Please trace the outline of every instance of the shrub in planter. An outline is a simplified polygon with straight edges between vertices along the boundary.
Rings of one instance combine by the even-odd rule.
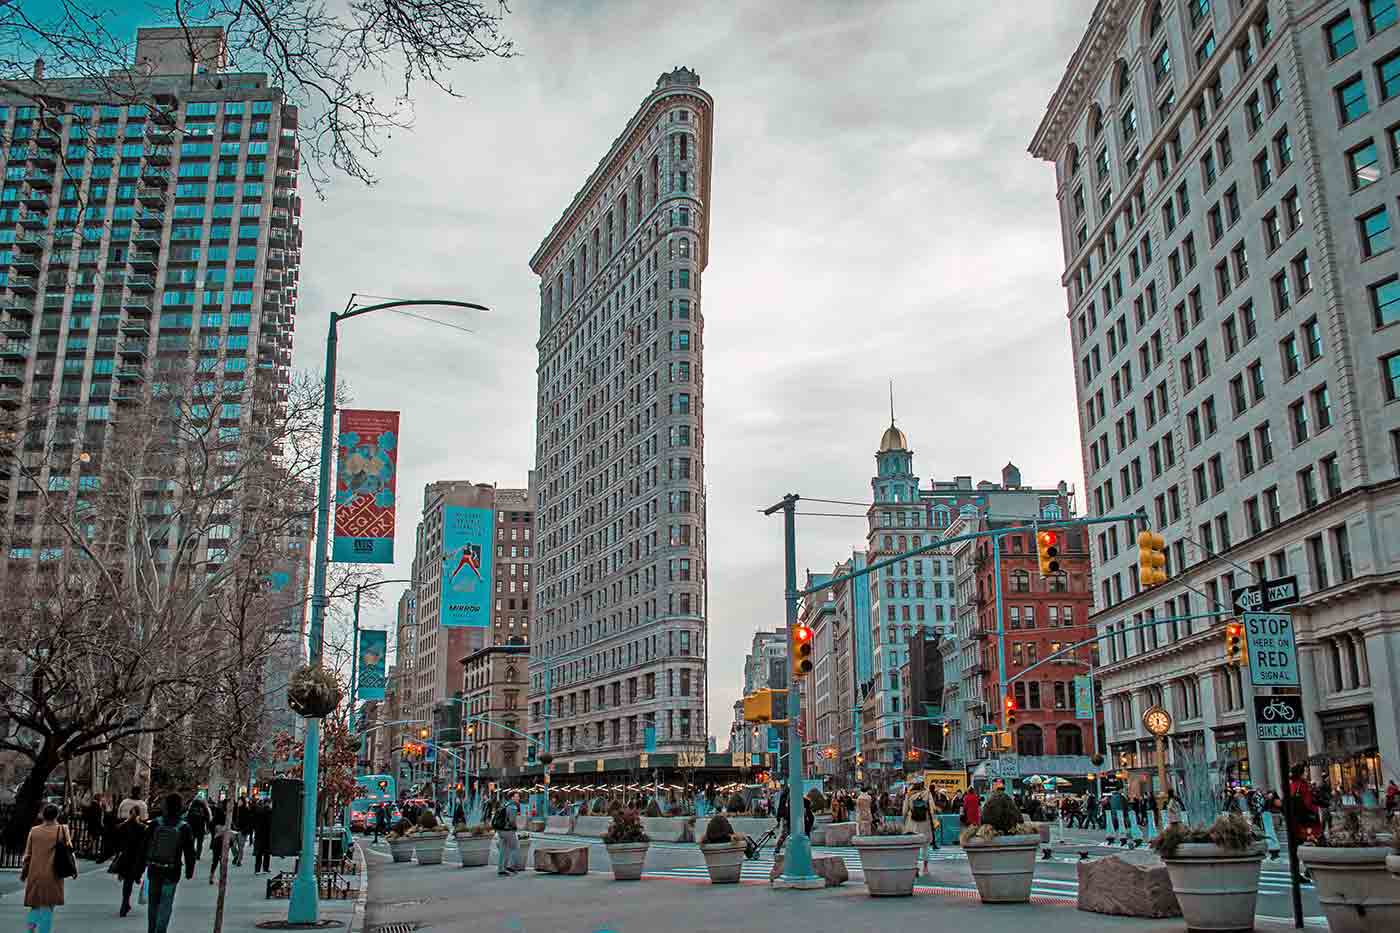
[[[1040,835],[1038,827],[1022,821],[1022,815],[1014,800],[1002,791],[997,791],[982,805],[980,825],[963,827],[959,839],[965,850],[981,901],[985,903],[1026,903],[1029,899]]]
[[[1387,871],[1388,848],[1373,832],[1362,827],[1359,814],[1352,812],[1346,814],[1338,825],[1318,839],[1316,844],[1299,846],[1299,857],[1312,874],[1321,906],[1333,933],[1365,933],[1400,929],[1400,878],[1393,878]]]
[[[1163,859],[1188,929],[1252,929],[1256,910],[1259,873],[1264,850],[1247,819],[1240,813],[1221,814],[1210,827],[1172,824],[1150,843]]]
[[[709,822],[699,845],[712,883],[737,883],[740,879],[745,853],[745,837],[734,832],[732,825],[724,815],[715,815]]]
[[[462,867],[481,867],[488,864],[493,835],[490,825],[486,823],[468,824],[464,822],[457,822],[453,828],[453,835],[456,842]]]
[[[868,893],[872,896],[912,896],[919,852],[924,841],[921,835],[904,832],[901,824],[895,824],[878,821],[869,835],[859,835],[852,838],[851,844],[857,849]]]
[[[287,700],[289,709],[305,718],[323,718],[336,709],[343,696],[339,681],[333,673],[320,666],[305,665],[293,673],[288,681]]]
[[[1395,878],[1400,879],[1400,812],[1392,818],[1390,825],[1392,853],[1387,856],[1386,863],[1388,872]]]
[[[649,837],[636,810],[632,809],[615,813],[612,823],[604,834],[602,840],[608,852],[615,879],[620,881],[640,880],[649,846]]]
[[[414,841],[412,837],[415,829],[413,823],[406,819],[401,818],[398,822],[386,836],[394,862],[399,863],[412,861],[414,850]]]

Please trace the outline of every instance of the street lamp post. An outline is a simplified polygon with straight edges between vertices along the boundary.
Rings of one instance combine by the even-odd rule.
[[[335,400],[338,324],[343,320],[375,311],[406,306],[441,306],[487,311],[486,307],[473,303],[440,299],[417,299],[388,301],[355,308],[353,294],[345,311],[329,315],[323,386],[323,403],[314,554],[311,612],[308,628],[308,661],[313,668],[322,663],[329,540],[331,465]],[[289,897],[288,923],[313,924],[319,920],[319,897],[315,873],[320,731],[320,719],[310,718],[307,722],[303,759],[302,833],[300,859]]]

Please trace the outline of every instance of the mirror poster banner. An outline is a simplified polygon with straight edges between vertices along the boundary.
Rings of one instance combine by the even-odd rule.
[[[443,627],[489,628],[492,592],[494,511],[490,509],[459,506],[445,506],[443,512],[440,623]]]
[[[334,534],[332,556],[333,562],[386,564],[393,562],[393,549],[399,412],[345,409],[340,412],[336,470]]]
[[[385,698],[386,676],[387,630],[361,630],[360,634],[358,663],[357,688],[358,699],[367,700],[381,700]]]

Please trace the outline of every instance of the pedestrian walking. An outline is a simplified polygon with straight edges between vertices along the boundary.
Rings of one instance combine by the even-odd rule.
[[[918,835],[922,838],[920,853],[923,874],[928,875],[928,864],[929,848],[933,838],[933,822],[932,809],[927,792],[923,787],[917,787],[906,796],[903,807],[904,831]]]
[[[245,847],[252,833],[251,810],[246,795],[240,797],[233,809],[233,865],[237,867],[241,866]]]
[[[520,870],[514,865],[518,856],[517,827],[517,819],[519,815],[519,793],[511,793],[509,802],[498,808],[493,818],[493,828],[497,833],[498,856],[498,875],[514,875]]]
[[[124,917],[130,913],[132,888],[139,886],[146,867],[146,824],[140,817],[140,809],[134,806],[127,812],[125,820],[117,825],[111,837],[113,859],[109,871],[122,881],[122,897],[119,916]]]
[[[858,826],[857,831],[858,835],[870,835],[873,830],[873,806],[874,802],[867,788],[862,787],[856,801],[856,819]]]
[[[211,862],[209,876],[209,884],[214,885],[216,873],[222,861],[224,849],[231,847],[232,828],[230,824],[231,817],[226,802],[220,801],[213,806],[212,811],[210,835]]]
[[[1166,817],[1168,825],[1182,823],[1183,807],[1181,801],[1174,789],[1170,788],[1167,790]]]
[[[27,838],[21,866],[20,880],[24,882],[24,906],[30,908],[27,918],[27,932],[32,933],[48,933],[52,930],[55,908],[64,904],[64,877],[77,877],[76,861],[72,853],[72,837],[67,827],[58,823],[59,807],[49,802],[42,810],[40,823],[31,829]],[[56,858],[61,844],[68,847],[67,859]]]
[[[254,874],[265,872],[270,872],[270,850],[271,808],[267,803],[259,801],[255,806],[251,815],[253,830],[253,847],[255,862]]]
[[[144,822],[149,819],[148,806],[144,797],[142,785],[132,786],[131,793],[118,804],[117,811],[119,818],[124,818],[134,806],[139,810],[140,819]]]
[[[205,835],[212,821],[212,815],[209,807],[201,797],[195,796],[190,802],[185,817],[193,836],[195,847],[195,857],[197,862],[202,857]]]
[[[980,826],[980,798],[974,788],[968,788],[963,795],[961,811],[961,819],[963,826]]]
[[[101,863],[107,857],[107,849],[105,838],[107,805],[103,794],[97,792],[83,809],[83,818],[85,827],[92,841],[91,849],[97,862]]]
[[[182,818],[182,799],[178,793],[171,793],[165,798],[161,814],[147,826],[145,850],[148,875],[148,933],[168,933],[176,891],[182,870],[187,880],[193,878],[197,860],[193,831],[186,820]]]
[[[378,843],[381,833],[389,832],[390,810],[388,803],[380,803],[375,807],[374,818],[374,843]]]

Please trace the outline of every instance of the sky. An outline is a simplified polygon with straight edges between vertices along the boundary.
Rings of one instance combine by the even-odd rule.
[[[923,483],[960,474],[994,480],[1011,460],[1031,485],[1066,482],[1083,491],[1053,166],[1027,155],[1026,148],[1088,20],[1094,0],[1037,0],[985,5],[939,0],[904,2],[695,2],[674,8],[640,0],[514,0],[507,27],[518,57],[464,65],[453,78],[462,99],[420,88],[414,129],[386,139],[373,189],[342,178],[318,201],[305,183],[304,244],[294,367],[321,372],[327,316],[352,294],[462,299],[488,305],[490,314],[436,312],[475,331],[469,334],[389,313],[358,318],[341,328],[339,372],[357,407],[401,410],[399,517],[392,577],[408,576],[424,484],[449,479],[522,487],[533,464],[538,285],[528,259],[663,72],[688,65],[715,100],[709,266],[703,275],[705,459],[708,479],[710,732],[725,746],[751,633],[783,624],[782,519],[759,514],[786,493],[868,502],[876,447],[889,418],[889,383]],[[824,572],[864,540],[864,519],[812,517],[798,520],[797,568]],[[383,602],[363,613],[369,627],[391,627],[399,588],[386,585]]]

